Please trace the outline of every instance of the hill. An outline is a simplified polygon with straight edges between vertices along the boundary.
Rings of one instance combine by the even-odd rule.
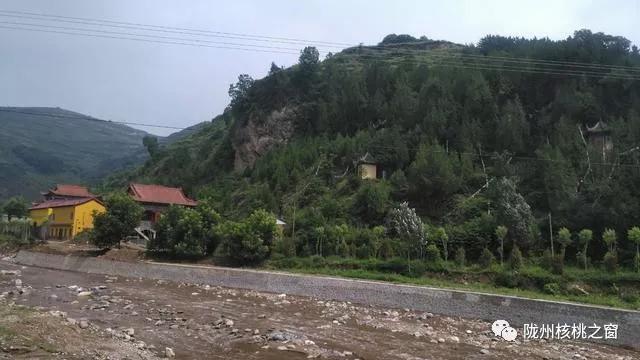
[[[127,126],[101,121],[86,121],[99,119],[59,108],[25,107],[0,107],[0,180],[0,200],[15,195],[21,195],[33,200],[39,196],[39,192],[47,189],[54,183],[74,183],[93,184],[114,171],[142,164],[148,156],[141,139],[148,133]]]
[[[285,69],[272,64],[268,76],[257,81],[244,74],[230,89],[231,103],[226,112],[197,132],[173,144],[126,177],[151,180],[182,187],[202,198],[209,198],[223,215],[236,219],[262,207],[296,224],[291,253],[362,256],[383,250],[389,257],[403,251],[392,244],[375,244],[369,230],[384,223],[390,207],[406,200],[430,226],[443,226],[449,235],[450,249],[463,246],[471,258],[477,258],[483,248],[497,249],[495,226],[508,226],[507,244],[516,244],[526,251],[542,251],[547,245],[549,213],[555,230],[564,225],[573,230],[588,228],[599,234],[608,227],[618,230],[621,259],[630,262],[635,248],[624,235],[630,226],[640,224],[640,152],[634,150],[640,143],[640,56],[637,48],[623,37],[581,30],[561,41],[486,36],[476,45],[462,45],[402,35],[388,35],[379,45],[350,48],[319,61],[317,49],[305,48],[296,66]],[[361,181],[356,173],[357,160],[367,153],[375,158],[385,178],[377,181]],[[599,240],[589,247],[589,255],[601,260],[605,247]],[[605,132],[589,132],[599,121]]]

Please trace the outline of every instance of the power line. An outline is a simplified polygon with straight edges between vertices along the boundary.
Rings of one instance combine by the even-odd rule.
[[[20,110],[8,109],[4,108],[0,108],[0,112],[21,114],[45,117],[58,118],[79,120],[97,122],[125,125],[141,126],[146,127],[159,128],[177,130],[196,130],[196,129],[177,127],[173,126],[142,123],[132,122],[118,121],[99,119],[87,116],[73,116],[67,115],[46,113],[32,112]]]
[[[422,61],[415,59],[403,59],[403,62],[415,64],[427,64],[433,66],[437,66],[472,69],[479,70],[489,70],[513,72],[552,75],[562,75],[596,77],[600,78],[605,76],[610,78],[624,80],[640,80],[640,77],[625,76],[616,74],[568,70],[559,70],[552,71],[540,69],[526,69],[510,66],[510,67],[492,64],[482,64],[485,66],[480,66],[473,64],[459,64],[448,62],[432,62]],[[147,39],[108,35],[66,31],[38,29],[13,26],[6,26],[0,25],[0,28],[59,34],[90,37],[104,38],[136,41],[141,42],[201,47],[222,49],[248,51],[295,55],[299,53],[285,51],[256,48],[247,48],[239,46],[249,46],[264,47],[257,45],[226,43],[235,46],[217,46],[198,43]],[[389,62],[390,59],[384,58],[380,55],[350,54],[340,54],[341,57],[351,57],[368,59]],[[159,37],[150,35],[126,34],[132,36]],[[194,41],[186,39],[177,39],[179,40]],[[424,57],[430,58],[429,54]],[[33,25],[36,26],[46,26],[44,25]]]
[[[450,55],[419,50],[395,49],[384,46],[374,46],[366,49],[381,49],[377,54],[340,54],[340,56],[350,56],[362,58],[376,59],[380,57],[392,55],[420,55],[424,58],[431,59],[446,59],[450,62],[437,62],[428,63],[433,66],[445,66],[463,68],[474,68],[480,70],[494,70],[543,74],[550,75],[573,75],[595,77],[606,76],[610,78],[621,79],[640,80],[640,79],[629,75],[606,73],[588,70],[557,69],[553,68],[523,69],[517,65],[566,66],[563,62],[511,58],[505,57],[493,57],[460,53],[454,53],[455,57]],[[38,24],[11,22],[0,22],[13,25],[21,25],[59,29],[76,31],[72,33],[64,31],[48,31],[49,32],[69,35],[111,38],[139,41],[145,40],[151,42],[166,44],[195,46],[250,51],[252,50],[242,47],[256,47],[255,51],[264,52],[283,53],[295,55],[295,52],[278,51],[283,50],[294,51],[298,49],[259,45],[209,41],[205,40],[167,37],[154,35],[107,31],[95,29],[62,27]],[[624,67],[611,67],[607,65],[585,64],[573,62],[567,62],[567,64],[581,64],[574,66],[605,70],[620,69],[629,69]],[[486,62],[486,64],[451,63],[466,58],[474,60]],[[423,64],[427,63],[418,59],[402,59],[406,63]],[[20,30],[47,32],[43,30],[15,27],[5,27],[6,28]],[[115,35],[119,36],[88,34],[87,31]],[[204,45],[201,43],[209,43],[232,46],[214,46]],[[121,35],[149,38],[144,39],[124,37]],[[515,65],[504,66],[504,63],[511,63]],[[640,71],[640,69],[630,68],[634,71]],[[151,39],[161,39],[160,41]],[[38,19],[48,21],[47,19]]]
[[[59,34],[79,36],[125,40],[137,41],[139,42],[163,44],[191,46],[220,49],[235,50],[269,53],[273,53],[295,55],[299,55],[299,53],[290,52],[273,50],[265,50],[240,47],[222,46],[217,46],[202,44],[171,41],[163,41],[159,40],[145,39],[126,37],[84,33],[64,31],[50,30],[28,28],[11,26],[0,26],[0,28],[15,30],[20,30],[38,32]]]
[[[213,34],[226,35],[250,38],[256,38],[270,40],[278,40],[295,42],[323,44],[327,45],[350,46],[354,46],[354,44],[336,42],[313,40],[315,41],[295,38],[256,35],[239,33],[225,32],[188,28],[165,26],[128,22],[89,18],[64,16],[17,11],[7,10],[0,10],[1,13],[16,14],[36,16],[46,18],[68,19],[75,20],[88,21],[96,23],[128,25],[158,29],[176,30],[183,31],[196,32],[206,34]]]
[[[71,27],[67,27],[47,25],[28,23],[16,22],[0,21],[0,24],[28,26],[75,31],[86,32],[94,32],[104,34],[118,35],[133,36],[153,38],[167,40],[184,41],[189,42],[206,43],[235,46],[246,46],[251,47],[284,50],[296,51],[299,49],[260,45],[248,44],[224,42],[196,39],[181,38],[161,36],[155,35],[139,34],[124,32],[119,32],[95,29],[91,29]]]
[[[89,25],[94,26],[108,27],[122,29],[139,30],[155,32],[168,33],[186,35],[205,37],[222,38],[242,40],[258,42],[279,43],[298,45],[304,45],[308,43],[280,40],[275,40],[256,38],[237,36],[223,35],[219,35],[186,31],[168,30],[157,29],[135,26],[116,25],[93,23],[91,22],[40,18],[29,16],[10,15],[2,14],[2,10],[0,10],[0,17],[7,17],[42,21],[55,22]],[[321,45],[322,46],[341,49],[345,47],[342,46]]]
[[[244,34],[231,33],[214,31],[163,26],[96,19],[52,15],[15,11],[0,10],[0,16],[30,19],[34,20],[72,23],[96,26],[106,26],[147,31],[157,31],[190,35],[221,37],[252,41],[259,41],[278,42],[299,45],[314,43],[321,44],[325,47],[341,48],[345,46],[354,47],[359,45],[337,42],[319,41]],[[589,63],[561,60],[549,60],[485,55],[467,54],[459,52],[457,56],[476,59],[482,61],[499,60],[503,63],[516,63],[535,64],[549,66],[568,66],[578,68],[609,70],[617,69],[638,72],[640,69],[629,66]],[[373,50],[380,50],[384,52],[402,53],[407,55],[412,54],[424,54],[425,50],[417,49],[395,48],[400,45],[416,45],[416,43],[407,42],[388,45],[368,46],[364,49]],[[429,50],[434,56],[433,52],[451,52],[450,48]],[[226,34],[231,36],[214,35],[216,34]]]

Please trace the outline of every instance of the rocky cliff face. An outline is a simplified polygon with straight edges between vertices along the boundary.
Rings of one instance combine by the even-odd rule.
[[[268,116],[258,116],[252,115],[243,126],[235,128],[232,138],[232,143],[235,153],[234,166],[235,170],[242,170],[253,165],[258,158],[266,153],[275,146],[287,142],[293,134],[294,128],[294,119],[297,115],[297,109],[292,106],[286,106],[281,109],[272,111]]]

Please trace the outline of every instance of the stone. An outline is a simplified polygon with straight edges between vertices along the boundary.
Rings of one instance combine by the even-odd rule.
[[[17,287],[21,287],[22,285],[22,280],[20,279],[16,279],[15,282],[15,286]]]
[[[136,331],[132,328],[128,328],[123,330],[124,333],[130,336],[134,336],[135,332]]]
[[[445,339],[443,338],[439,338],[437,339],[438,343],[444,343],[445,341]]]
[[[459,343],[460,341],[459,337],[455,336],[451,336],[449,339],[453,342]]]
[[[79,328],[84,329],[88,328],[89,326],[89,322],[86,320],[80,320],[78,323]]]
[[[164,356],[167,358],[173,358],[175,357],[175,353],[172,348],[168,347],[165,347]]]
[[[480,350],[480,353],[486,355],[490,354],[490,351],[488,349],[484,349],[484,348]]]
[[[78,293],[77,296],[82,297],[91,296],[92,294],[92,292],[90,291],[82,291]]]
[[[287,347],[285,346],[279,346],[278,345],[277,350],[284,351],[288,350],[287,349]]]
[[[227,319],[224,321],[224,325],[227,327],[233,327],[234,325],[234,321],[230,319]]]

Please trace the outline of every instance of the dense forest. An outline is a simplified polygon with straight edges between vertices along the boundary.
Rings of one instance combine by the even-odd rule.
[[[351,47],[321,60],[317,48],[304,48],[297,65],[285,69],[272,63],[267,77],[257,80],[243,74],[229,89],[231,101],[226,111],[192,134],[171,145],[150,148],[151,158],[143,167],[110,179],[106,187],[117,187],[132,179],[182,186],[199,199],[205,199],[226,219],[242,219],[258,209],[266,209],[287,222],[284,253],[301,256],[393,257],[404,253],[389,232],[392,210],[407,202],[425,224],[425,240],[436,244],[445,257],[453,249],[464,248],[469,259],[479,259],[485,249],[498,255],[501,237],[507,254],[515,244],[526,254],[538,255],[551,246],[550,235],[558,238],[558,229],[565,227],[572,233],[565,246],[568,260],[578,262],[577,253],[586,249],[585,262],[601,263],[608,247],[601,237],[607,228],[615,231],[614,242],[621,264],[631,265],[637,247],[627,236],[627,229],[640,224],[640,53],[626,38],[580,29],[563,41],[486,36],[475,45],[461,45],[405,35],[388,35],[379,45]],[[380,180],[361,180],[356,170],[358,162],[367,152],[381,168]],[[592,229],[594,239],[587,248],[580,245],[579,230]],[[502,226],[509,230],[502,236],[495,229]],[[423,256],[421,248],[409,256]]]

